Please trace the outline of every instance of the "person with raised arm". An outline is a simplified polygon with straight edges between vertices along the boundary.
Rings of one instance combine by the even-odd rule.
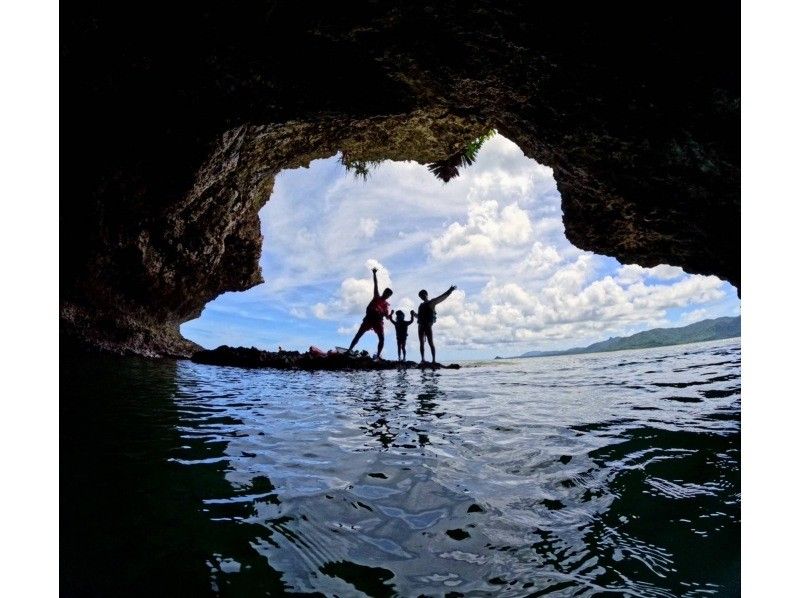
[[[420,345],[421,361],[425,363],[425,340],[426,338],[431,349],[432,359],[432,364],[436,364],[432,327],[436,320],[436,314],[435,307],[450,296],[457,287],[453,284],[449,289],[439,296],[432,299],[428,299],[428,292],[424,289],[420,291],[418,295],[423,301],[419,306],[417,313],[418,330]]]
[[[380,359],[384,343],[383,318],[389,318],[389,305],[387,300],[394,292],[389,288],[385,288],[383,292],[379,294],[377,278],[377,268],[372,268],[374,288],[373,298],[367,306],[365,316],[361,324],[348,349],[348,353],[354,348],[364,333],[372,329],[378,337],[377,358]]]

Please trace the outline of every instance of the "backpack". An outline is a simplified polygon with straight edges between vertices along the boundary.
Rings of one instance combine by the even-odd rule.
[[[418,317],[419,321],[424,324],[435,324],[437,317],[436,312],[434,307],[429,304],[429,302],[425,302],[419,305]]]

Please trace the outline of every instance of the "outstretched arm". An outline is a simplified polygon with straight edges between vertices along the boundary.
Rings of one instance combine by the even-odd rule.
[[[434,306],[448,298],[453,291],[457,288],[454,284],[449,289],[439,296],[432,299],[428,303]]]
[[[409,324],[413,324],[416,315],[417,315],[415,311],[413,310],[412,309],[410,313],[411,317],[409,321]]]
[[[396,323],[392,316],[394,314],[394,310],[392,310],[387,317],[390,321],[391,322],[394,324]]]
[[[372,268],[373,277],[374,289],[374,297],[378,297],[379,295],[377,277],[377,268]]]

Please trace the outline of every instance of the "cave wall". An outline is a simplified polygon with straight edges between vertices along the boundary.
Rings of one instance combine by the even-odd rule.
[[[258,264],[262,243],[257,212],[269,198],[276,173],[343,151],[353,158],[433,161],[447,156],[490,127],[516,142],[528,156],[552,167],[562,196],[566,235],[577,247],[645,266],[668,263],[692,273],[715,274],[739,286],[740,259],[739,64],[739,8],[723,2],[650,6],[637,4],[551,6],[534,2],[493,2],[348,2],[341,6],[280,2],[218,5],[168,13],[163,5],[143,4],[128,12],[101,4],[72,10],[63,24],[62,67],[70,108],[65,112],[60,244],[62,338],[83,347],[149,355],[187,355],[196,348],[178,334],[179,324],[198,316],[206,303],[225,291],[247,289],[263,280]]]

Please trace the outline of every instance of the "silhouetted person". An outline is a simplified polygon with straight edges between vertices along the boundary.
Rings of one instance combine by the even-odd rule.
[[[386,301],[394,292],[389,288],[384,289],[383,293],[379,294],[378,290],[377,275],[377,268],[372,268],[374,287],[373,299],[371,300],[366,309],[366,314],[359,329],[351,342],[348,352],[352,350],[358,342],[363,334],[369,330],[374,330],[378,337],[377,357],[380,358],[384,343],[383,318],[389,318],[389,303]]]
[[[392,315],[395,313],[393,309],[389,316],[389,320],[393,323],[395,328],[398,354],[398,361],[406,361],[406,342],[408,334],[408,328],[414,321],[416,313],[412,310],[411,312],[411,319],[407,321],[405,319],[404,311],[399,310],[396,312],[397,316],[397,320],[392,319]]]
[[[425,362],[425,339],[427,338],[432,354],[432,363],[436,363],[435,356],[435,348],[433,340],[432,326],[436,320],[435,306],[446,299],[457,287],[453,285],[445,292],[439,296],[429,300],[427,291],[422,289],[419,293],[419,297],[424,301],[419,306],[417,314],[419,339],[420,343],[421,362]]]

